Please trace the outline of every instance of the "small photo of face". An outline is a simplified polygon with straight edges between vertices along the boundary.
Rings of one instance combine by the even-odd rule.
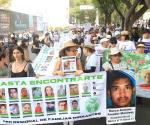
[[[30,103],[26,103],[22,105],[24,115],[25,114],[31,113],[31,104]]]
[[[29,96],[27,88],[22,88],[21,91],[21,98],[26,99],[24,98],[29,98]]]
[[[10,99],[18,99],[18,92],[17,88],[9,88],[8,91],[9,91],[9,95]]]
[[[53,101],[51,102],[46,102],[46,111],[49,112],[54,112],[55,110],[55,102]]]
[[[71,103],[72,111],[76,111],[79,110],[79,101],[77,100],[72,100]]]
[[[57,92],[57,95],[60,97],[66,96],[66,86],[65,85],[61,85],[57,88],[59,88]]]
[[[36,99],[41,99],[42,98],[42,94],[41,89],[40,87],[33,87],[32,90],[33,98]]]
[[[35,106],[35,113],[38,113],[36,114],[41,113],[43,112],[42,109],[42,104],[40,103],[36,103]]]
[[[69,84],[70,94],[71,95],[79,95],[79,93],[78,84],[71,84],[70,86]]]
[[[52,60],[52,56],[48,56],[46,60],[48,62],[50,62]]]
[[[19,108],[18,104],[11,104],[9,105],[10,107],[10,113],[13,115],[19,115]]]
[[[46,88],[45,86],[45,96],[48,97],[54,97],[54,95],[53,88],[51,86],[47,86]]]
[[[0,100],[6,99],[5,98],[5,89],[1,88],[0,89]]]
[[[69,61],[65,61],[64,64],[64,70],[69,70],[70,68],[70,61],[68,60]]]
[[[83,88],[83,93],[89,93],[89,87],[87,83],[85,83],[84,85],[83,83],[83,87],[82,90]]]
[[[0,104],[0,115],[7,114],[7,105],[5,104]]]
[[[59,107],[59,111],[67,111],[67,100],[63,100],[65,101],[59,101],[58,104]]]

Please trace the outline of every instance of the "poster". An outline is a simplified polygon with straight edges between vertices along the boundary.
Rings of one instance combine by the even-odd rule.
[[[136,96],[135,91],[136,85],[135,77],[134,79],[133,74],[128,73],[130,72],[126,72],[114,70],[107,73],[107,109],[107,124],[125,123],[126,122],[134,122],[135,120],[135,115],[136,107],[135,109],[136,101]]]
[[[137,96],[146,98],[150,98],[150,70],[148,69],[141,69],[143,70],[139,70],[136,74],[137,84],[137,89],[136,87],[137,91]]]
[[[35,60],[34,60],[32,65],[35,73],[41,75],[45,75],[50,74],[53,69],[54,66],[52,66],[54,58],[54,51],[53,49],[48,47],[45,45],[41,48],[41,49],[40,53],[38,55]]]
[[[145,51],[143,52],[147,53],[150,53],[150,42],[144,42],[145,46]]]
[[[67,57],[63,57],[61,58],[62,62],[62,71],[66,74],[70,74],[75,73],[76,69],[77,71],[76,64],[76,57],[72,56],[69,57],[68,55]]]
[[[93,118],[100,117],[105,117],[106,115],[106,76],[106,72],[99,72],[101,73],[83,74],[82,76],[54,77],[42,77],[37,79],[35,78],[26,78],[28,79],[20,78],[14,78],[16,79],[11,78],[3,80],[3,78],[0,82],[0,123],[3,124],[17,125],[26,124],[40,124],[53,123],[69,121],[73,121]]]

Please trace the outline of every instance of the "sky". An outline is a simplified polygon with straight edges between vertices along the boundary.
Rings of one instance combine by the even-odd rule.
[[[44,18],[48,23],[50,25],[56,26],[68,24],[69,20],[69,12],[68,14],[69,6],[69,0],[12,0],[12,3],[10,9],[15,11],[25,13],[34,15],[43,16]]]

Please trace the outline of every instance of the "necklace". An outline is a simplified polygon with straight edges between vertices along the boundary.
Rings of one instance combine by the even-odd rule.
[[[22,63],[16,63],[16,61],[14,66],[16,67],[14,67],[16,72],[19,72],[20,70],[20,68],[21,70],[24,64],[24,61],[20,62]]]

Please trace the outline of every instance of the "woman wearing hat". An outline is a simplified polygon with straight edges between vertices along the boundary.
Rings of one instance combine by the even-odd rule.
[[[134,42],[130,41],[129,38],[130,40],[129,36],[129,32],[127,31],[122,31],[121,34],[120,41],[118,42],[118,46],[119,50],[122,50],[131,52],[136,50]]]
[[[127,70],[127,64],[126,63],[121,61],[122,54],[121,53],[117,48],[111,48],[110,51],[110,55],[109,53],[110,59],[110,61],[103,64],[102,66],[105,71],[114,70]]]
[[[134,53],[139,54],[144,54],[145,46],[146,45],[142,42],[138,42],[136,46],[136,52]]]
[[[69,41],[65,42],[63,47],[59,52],[59,56],[60,58],[57,59],[54,71],[53,70],[53,75],[59,75],[64,76],[65,75],[63,71],[62,70],[62,66],[61,68],[62,64],[62,60],[61,57],[69,56],[76,56],[77,54],[77,48],[80,46],[75,44],[72,42],[72,40]],[[81,75],[79,74],[83,73],[82,68],[82,66],[79,58],[76,58],[76,64],[77,72],[76,70],[75,75]]]
[[[80,45],[76,45],[72,40],[70,41],[65,42],[63,47],[59,52],[59,54],[60,58],[57,59],[54,71],[53,70],[53,75],[57,75],[64,76],[65,74],[62,70],[62,59],[61,57],[70,56],[76,56],[77,54],[77,49],[79,46]],[[76,58],[76,64],[77,72],[76,70],[75,75],[79,75],[83,73],[82,66],[79,58]],[[69,125],[73,125],[74,123],[75,122],[71,121],[70,120]],[[62,124],[67,125],[68,125],[68,122],[65,122]]]
[[[83,52],[86,57],[86,60],[84,72],[86,73],[95,72],[96,70],[97,67],[98,69],[98,63],[97,58],[95,52],[95,48],[94,44],[90,43],[86,43],[83,48]]]

